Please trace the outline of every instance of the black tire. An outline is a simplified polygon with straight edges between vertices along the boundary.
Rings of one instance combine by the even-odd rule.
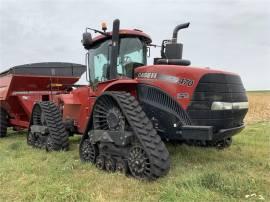
[[[7,133],[8,121],[8,116],[6,111],[2,108],[0,108],[0,138],[5,137],[6,137]]]
[[[40,102],[34,105],[30,124],[28,132],[27,140],[28,144],[32,145],[32,146],[40,148],[44,148],[48,151],[68,150],[69,144],[68,134],[65,129],[64,124],[63,125],[61,114],[58,108],[53,102],[49,101],[43,101],[45,102]],[[31,131],[31,125],[36,125],[47,126],[48,130],[48,132],[47,136],[33,134]],[[40,140],[42,136],[42,141],[38,141]]]
[[[153,180],[165,175],[168,173],[170,166],[169,152],[168,151],[157,132],[153,127],[152,122],[148,118],[142,109],[135,97],[129,93],[125,92],[119,92],[110,91],[106,92],[97,99],[94,109],[93,116],[100,116],[103,114],[95,114],[95,108],[101,99],[105,99],[106,100],[111,99],[117,104],[124,116],[127,122],[134,134],[137,140],[133,144],[133,146],[139,144],[142,148],[145,153],[145,157],[147,158],[147,170],[144,172],[137,175],[135,171],[131,174],[136,178],[149,180]],[[117,126],[117,129],[122,127],[122,122],[120,119],[120,125]],[[108,130],[111,126],[107,126]],[[95,120],[94,123],[95,126]]]

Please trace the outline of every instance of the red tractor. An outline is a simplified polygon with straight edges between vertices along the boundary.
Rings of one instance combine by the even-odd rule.
[[[248,110],[248,103],[246,93],[239,76],[232,73],[201,68],[188,67],[191,61],[182,59],[183,44],[177,42],[178,31],[188,27],[189,23],[179,25],[174,29],[172,39],[163,41],[161,47],[161,58],[154,58],[154,65],[147,65],[147,55],[148,47],[152,46],[150,37],[146,34],[139,30],[119,30],[119,20],[114,20],[112,32],[106,32],[107,28],[103,24],[102,31],[87,28],[82,41],[84,47],[87,51],[86,58],[86,66],[67,63],[41,63],[17,66],[1,74],[0,95],[1,110],[0,123],[0,137],[6,136],[6,127],[11,126],[16,129],[28,128],[27,143],[32,146],[49,150],[63,150],[68,149],[68,136],[75,133],[83,134],[79,149],[81,161],[94,163],[98,168],[110,171],[119,171],[130,174],[138,179],[155,179],[166,174],[170,167],[169,154],[162,140],[184,142],[188,144],[204,146],[215,146],[221,148],[230,146],[233,136],[244,128],[243,120]],[[85,71],[90,85],[81,86],[74,84]],[[92,30],[99,35],[93,39],[88,30]]]

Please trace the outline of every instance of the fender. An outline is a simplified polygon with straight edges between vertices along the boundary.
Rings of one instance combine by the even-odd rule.
[[[96,101],[100,95],[101,96],[104,92],[109,91],[125,91],[131,93],[131,95],[135,96],[135,97],[137,96],[136,89],[138,82],[138,81],[127,78],[122,79],[106,81],[101,83],[100,82],[97,88],[96,95],[99,95],[96,97]],[[88,132],[92,127],[92,120],[93,110],[91,110],[91,114],[88,120],[88,122],[83,134],[83,136],[81,139],[81,141],[85,139],[87,137],[88,133]]]
[[[129,92],[133,95],[136,94],[136,87],[138,83],[138,81],[125,77],[120,79],[115,80],[111,80],[100,83],[99,83],[97,88],[96,95],[99,96],[105,92],[106,91],[124,91]]]

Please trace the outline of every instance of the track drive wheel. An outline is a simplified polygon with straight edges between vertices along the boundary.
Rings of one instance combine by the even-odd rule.
[[[5,137],[7,134],[8,118],[6,111],[2,108],[0,108],[0,138]]]
[[[68,134],[66,133],[58,107],[52,102],[48,101],[43,101],[45,102],[40,102],[34,105],[31,119],[27,137],[27,143],[32,146],[38,148],[47,149],[45,150],[49,151],[67,150],[69,145]]]

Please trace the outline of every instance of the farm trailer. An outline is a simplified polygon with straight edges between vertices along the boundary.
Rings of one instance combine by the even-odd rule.
[[[84,65],[69,63],[61,63],[51,62],[49,63],[39,63],[16,66],[0,74],[0,84],[1,124],[0,138],[6,136],[8,126],[12,126],[14,130],[21,130],[29,127],[29,123],[31,120],[33,107],[36,103],[43,102],[41,103],[52,104],[48,101],[58,101],[54,99],[56,95],[68,93],[86,70]],[[60,128],[64,128],[60,117],[60,123],[53,123],[55,130],[60,131]],[[50,116],[54,121],[58,118],[56,114],[51,113],[53,109],[50,107],[48,116]],[[68,126],[66,126],[66,130],[68,133]],[[39,146],[43,146],[40,141]],[[62,109],[54,109],[58,111]],[[67,132],[63,131],[64,135]]]

